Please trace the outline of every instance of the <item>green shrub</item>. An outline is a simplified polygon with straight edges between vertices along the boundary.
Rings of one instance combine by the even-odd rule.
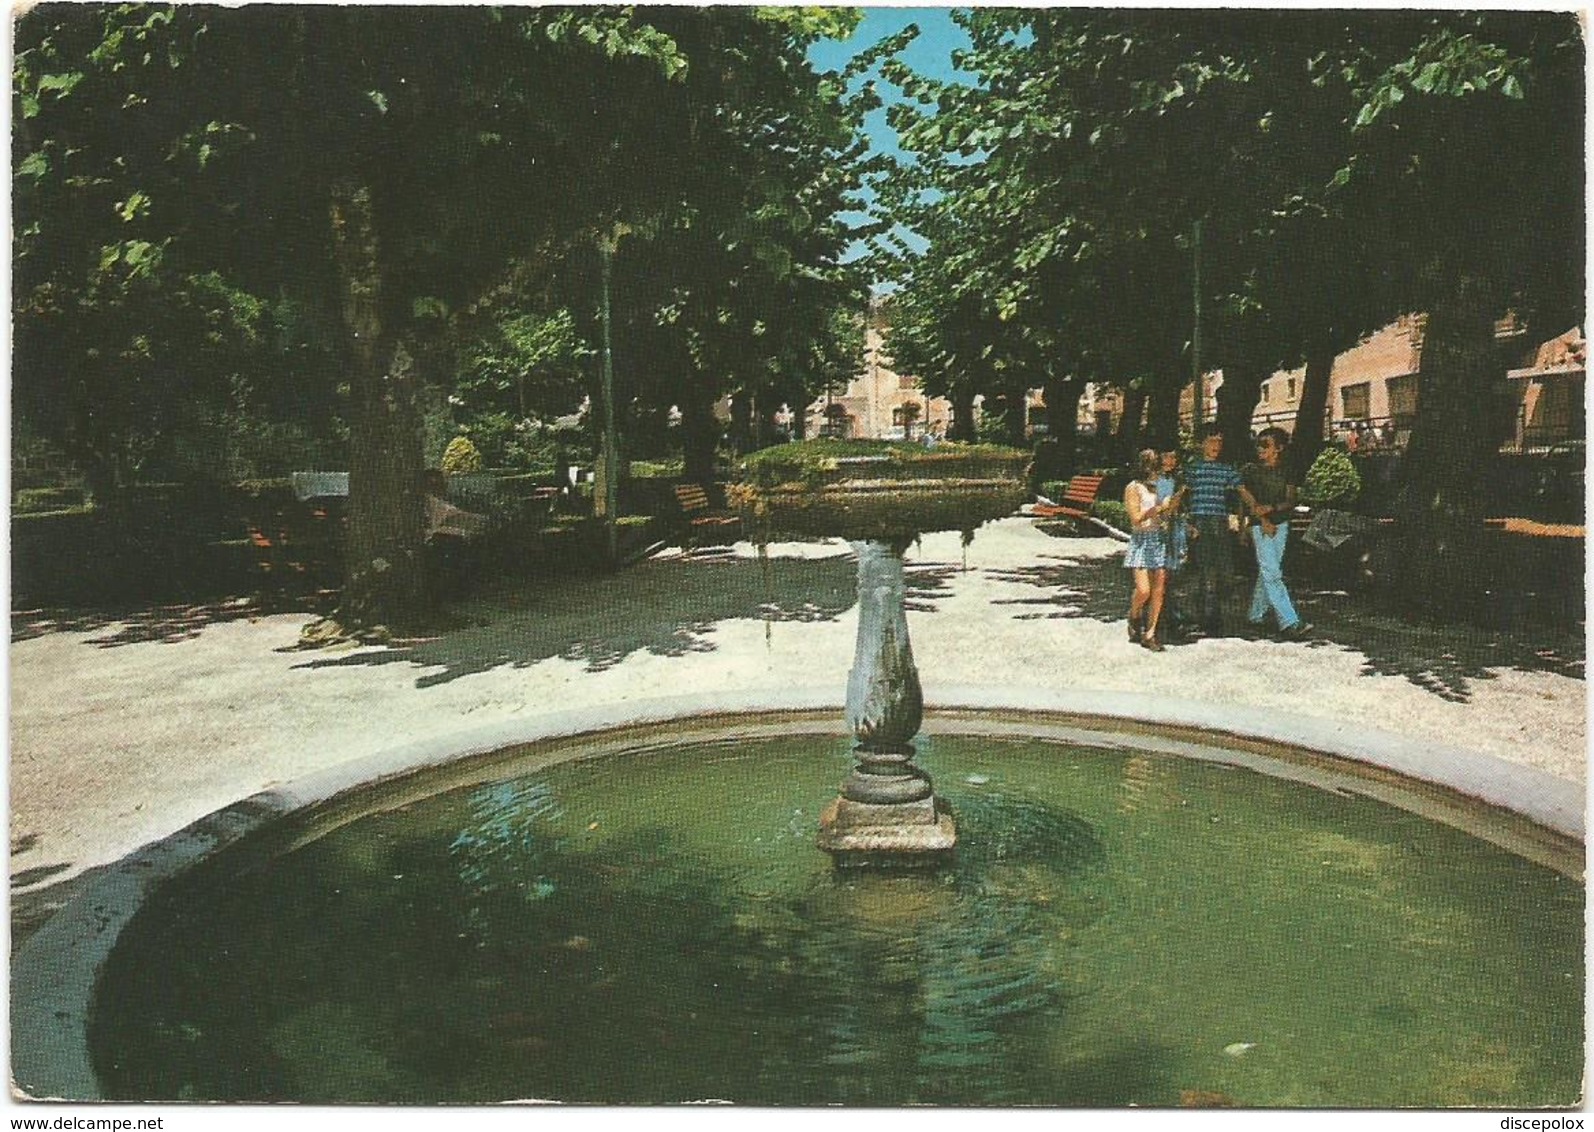
[[[681,477],[682,471],[682,461],[677,459],[662,461],[632,460],[630,464],[630,474],[633,479],[669,479]]]
[[[458,436],[449,442],[442,456],[441,467],[444,473],[450,475],[472,473],[481,471],[483,465],[481,455],[474,443],[468,437]]]
[[[1307,473],[1302,495],[1305,502],[1320,507],[1347,507],[1355,501],[1361,489],[1360,475],[1348,454],[1336,447],[1328,447],[1320,453]]]
[[[31,513],[64,510],[81,507],[85,503],[84,490],[74,487],[37,487],[22,489],[15,494],[14,510],[19,513]]]
[[[1125,504],[1112,500],[1099,500],[1092,505],[1091,512],[1092,516],[1126,533],[1130,531],[1130,522]]]
[[[282,477],[280,478],[261,478],[240,480],[234,485],[237,490],[247,495],[256,496],[267,494],[292,492],[292,478]]]
[[[989,444],[942,443],[930,449],[914,442],[822,438],[772,446],[747,455],[739,464],[741,481],[763,487],[786,483],[808,483],[814,485],[836,478],[842,461],[866,458],[880,461],[868,471],[868,479],[928,479],[938,474],[969,478],[1020,476],[1031,458],[1028,451]]]

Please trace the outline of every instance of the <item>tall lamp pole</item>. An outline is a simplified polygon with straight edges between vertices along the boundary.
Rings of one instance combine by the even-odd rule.
[[[1192,288],[1193,322],[1191,358],[1192,362],[1194,399],[1192,416],[1194,432],[1198,435],[1204,422],[1204,381],[1201,363],[1201,240],[1202,220],[1196,219],[1192,226],[1193,281]]]
[[[612,259],[624,226],[616,223],[609,233],[600,236],[598,243],[601,267],[601,364],[600,371],[603,420],[603,439],[601,453],[603,480],[603,508],[609,560],[613,564],[618,558],[616,523],[619,455],[615,427],[615,413],[612,359],[611,303]]]

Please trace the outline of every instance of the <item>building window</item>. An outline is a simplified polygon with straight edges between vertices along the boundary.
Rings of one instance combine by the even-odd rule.
[[[1412,428],[1417,410],[1418,376],[1413,374],[1388,379],[1386,385],[1389,415],[1393,418],[1397,428]]]
[[[892,421],[894,428],[902,429],[906,439],[912,439],[914,427],[922,415],[922,407],[917,403],[911,401],[893,408],[892,413]]]
[[[1270,386],[1270,382],[1265,381],[1261,384],[1259,392],[1261,401],[1267,401],[1269,398]]]
[[[1344,387],[1341,392],[1342,400],[1342,419],[1365,419],[1369,416],[1370,400],[1370,384],[1365,382]]]
[[[1287,379],[1287,400],[1294,401],[1296,397],[1296,380],[1294,377]]]

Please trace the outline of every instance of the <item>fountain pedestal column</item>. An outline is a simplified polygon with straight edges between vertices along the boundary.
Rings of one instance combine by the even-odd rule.
[[[912,763],[915,751],[912,741],[922,722],[923,699],[905,619],[903,554],[908,540],[870,540],[851,543],[858,556],[858,595],[859,621],[854,663],[849,678],[845,717],[858,742],[853,752],[858,762],[835,799],[821,814],[818,844],[841,866],[926,867],[945,861],[955,846],[956,834],[950,811],[936,799],[929,777]]]

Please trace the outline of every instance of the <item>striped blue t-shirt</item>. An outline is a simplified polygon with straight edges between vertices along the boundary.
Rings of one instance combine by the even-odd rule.
[[[1226,516],[1230,510],[1228,498],[1230,492],[1240,487],[1242,483],[1241,477],[1233,465],[1219,461],[1198,460],[1191,461],[1184,469],[1184,478],[1190,489],[1188,513],[1193,516]]]

